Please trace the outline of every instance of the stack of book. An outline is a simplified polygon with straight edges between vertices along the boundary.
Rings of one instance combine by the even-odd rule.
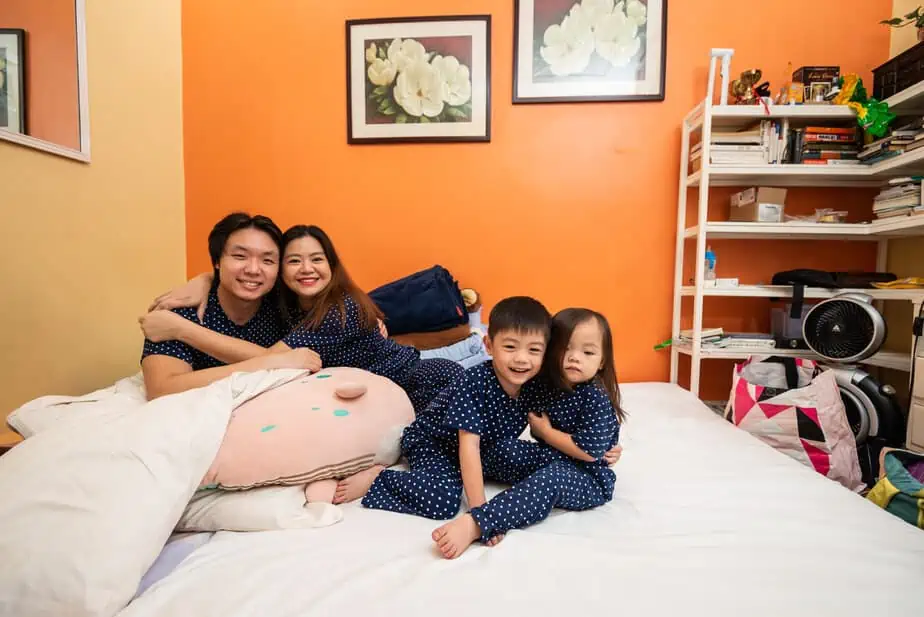
[[[876,218],[880,219],[906,215],[924,213],[921,198],[921,186],[922,176],[895,178],[889,181],[888,185],[874,198],[873,211]]]
[[[716,130],[712,132],[710,152],[710,163],[715,165],[730,166],[750,166],[782,162],[784,153],[783,126],[779,120],[763,120],[738,131],[728,131]],[[702,144],[700,141],[691,148],[690,159],[693,171],[697,171],[701,168]]]
[[[786,162],[796,164],[833,165],[858,164],[859,144],[859,136],[856,128],[809,126],[804,128],[792,129],[787,137],[787,151]]]
[[[702,348],[706,350],[713,350],[724,349],[733,350],[737,349],[759,351],[775,349],[776,343],[771,334],[759,333],[727,333],[721,328],[704,328],[701,333],[702,339]],[[684,330],[680,332],[679,344],[691,347],[693,340],[693,330]]]
[[[872,164],[924,146],[924,119],[919,119],[895,130],[888,136],[867,144],[859,154],[859,159],[865,164]]]

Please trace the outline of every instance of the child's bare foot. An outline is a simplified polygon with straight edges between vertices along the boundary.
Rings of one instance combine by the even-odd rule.
[[[377,477],[386,468],[381,465],[376,465],[370,468],[338,481],[333,501],[334,504],[340,504],[362,498],[368,491]]]
[[[432,534],[432,538],[437,544],[444,558],[453,559],[459,556],[476,540],[482,535],[479,526],[469,513],[464,515],[436,529]]]

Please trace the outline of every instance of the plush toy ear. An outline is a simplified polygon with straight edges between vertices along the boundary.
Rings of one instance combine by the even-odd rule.
[[[364,395],[367,391],[367,386],[364,384],[356,382],[345,382],[335,388],[335,395],[342,399],[349,400],[356,399]]]

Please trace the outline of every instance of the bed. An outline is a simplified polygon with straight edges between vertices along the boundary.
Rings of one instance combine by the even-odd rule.
[[[813,616],[924,615],[924,533],[728,424],[688,392],[668,383],[635,383],[622,386],[629,417],[622,432],[624,456],[615,468],[618,478],[612,503],[585,513],[557,512],[534,528],[511,532],[497,548],[474,546],[456,561],[445,561],[436,555],[429,537],[436,522],[346,505],[341,523],[318,529],[243,533],[219,532],[119,613],[120,617],[183,615],[207,617],[346,615],[575,615],[580,614]],[[490,496],[501,487],[488,486]]]

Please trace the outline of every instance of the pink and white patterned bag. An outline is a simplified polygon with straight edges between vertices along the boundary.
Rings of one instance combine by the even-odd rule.
[[[820,369],[814,361],[806,359],[754,356],[735,366],[730,397],[726,412],[726,419],[778,450],[855,492],[861,491],[865,486],[862,481],[854,435],[850,428],[834,373]]]

